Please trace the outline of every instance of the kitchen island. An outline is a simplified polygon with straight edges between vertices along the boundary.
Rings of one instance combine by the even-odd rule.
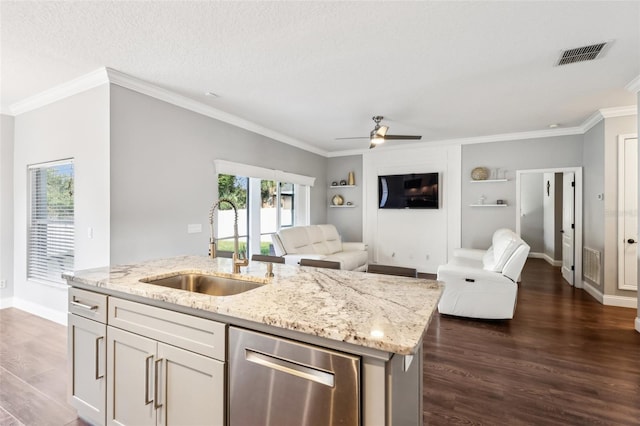
[[[79,271],[64,276],[72,287],[70,297],[70,319],[83,311],[82,304],[91,309],[91,314],[82,316],[90,319],[100,309],[81,300],[94,294],[108,299],[109,318],[113,317],[113,323],[105,318],[104,323],[116,334],[130,325],[135,335],[143,335],[150,326],[140,327],[136,319],[148,317],[134,315],[118,317],[118,312],[133,312],[128,303],[147,311],[151,309],[210,322],[222,327],[218,333],[223,335],[223,351],[218,355],[210,354],[204,349],[185,347],[190,351],[207,355],[222,362],[222,381],[231,383],[224,366],[227,361],[227,328],[238,328],[290,340],[294,342],[358,357],[360,371],[358,380],[357,399],[361,405],[358,410],[357,423],[365,425],[396,424],[422,424],[422,336],[429,323],[442,291],[442,286],[435,281],[356,272],[273,264],[274,277],[265,277],[268,264],[253,261],[238,274],[232,274],[231,259],[185,256],[158,260]],[[216,296],[164,287],[146,282],[188,273],[193,273],[244,280],[259,284],[255,289],[230,296]],[[100,366],[100,335],[95,339],[96,378],[114,369]],[[225,417],[230,405],[229,389],[223,389],[221,406]],[[145,372],[145,388],[155,381]],[[74,372],[71,364],[70,371],[73,403]],[[146,402],[151,401],[148,389],[144,389]],[[70,352],[73,348],[72,330],[70,326]],[[108,344],[107,359],[115,347]],[[166,324],[180,324],[182,320],[171,320]],[[232,423],[226,417],[221,423]],[[112,416],[108,412],[106,424]]]

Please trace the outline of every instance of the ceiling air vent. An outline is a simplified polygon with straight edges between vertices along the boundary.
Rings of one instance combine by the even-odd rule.
[[[607,44],[606,42],[596,44],[563,51],[557,65],[565,65],[578,62],[587,61],[593,60],[597,58]]]

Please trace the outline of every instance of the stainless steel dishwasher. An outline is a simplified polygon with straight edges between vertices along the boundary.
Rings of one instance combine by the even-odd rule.
[[[360,425],[360,358],[329,350],[235,327],[229,327],[229,425],[234,426],[250,426],[268,425],[272,426],[331,425]]]

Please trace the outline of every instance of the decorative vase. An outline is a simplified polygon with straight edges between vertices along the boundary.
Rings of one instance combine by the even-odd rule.
[[[342,196],[338,194],[337,194],[333,196],[332,200],[332,204],[335,205],[342,205],[344,202],[344,200]]]
[[[355,185],[355,177],[354,172],[349,172],[347,181],[348,183],[348,185]]]
[[[477,167],[472,170],[471,174],[471,178],[474,180],[487,180],[490,174],[488,169],[484,167]]]

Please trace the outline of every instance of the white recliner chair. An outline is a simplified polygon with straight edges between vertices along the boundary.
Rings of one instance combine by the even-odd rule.
[[[509,229],[499,229],[493,234],[492,245],[488,250],[464,249],[458,249],[454,251],[454,257],[446,264],[439,267],[437,273],[437,279],[445,284],[444,291],[438,305],[439,313],[444,314],[471,318],[492,319],[512,319],[514,314],[518,289],[517,281],[526,261],[530,248],[519,236]]]

